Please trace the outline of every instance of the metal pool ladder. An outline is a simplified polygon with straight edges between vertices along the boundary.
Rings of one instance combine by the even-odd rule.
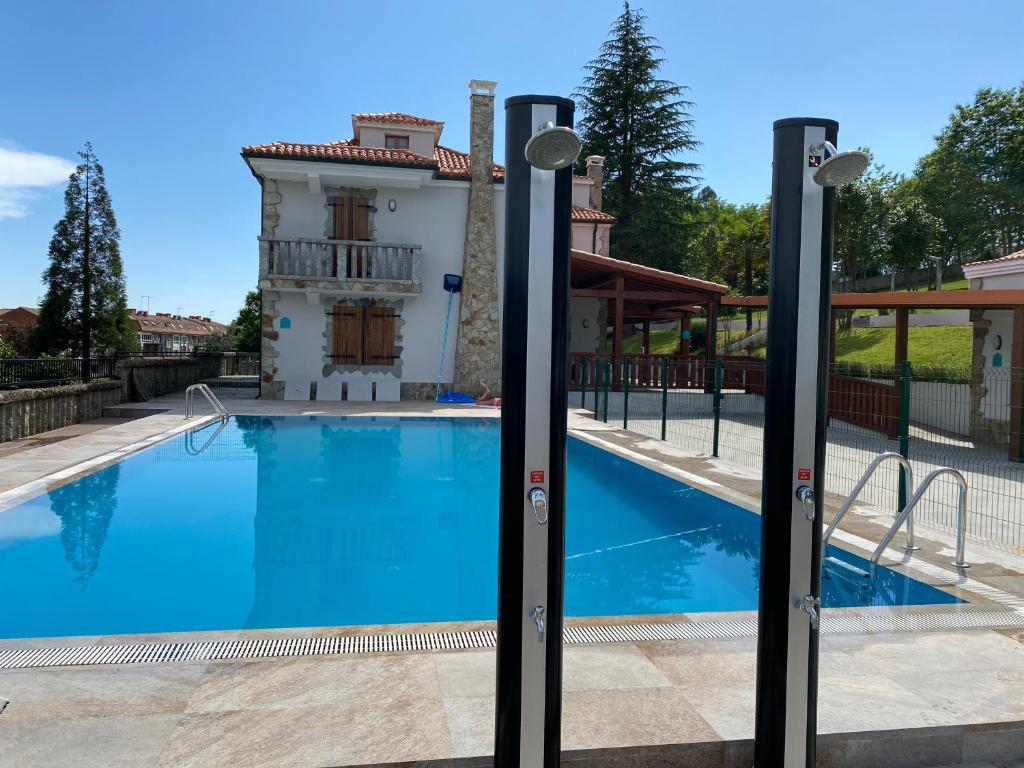
[[[913,472],[910,462],[901,454],[894,452],[885,452],[875,457],[866,469],[853,489],[834,516],[824,533],[822,539],[822,551],[823,557],[828,542],[836,528],[879,466],[886,461],[895,460],[902,466],[908,494],[914,494]],[[904,548],[909,551],[917,548],[914,543],[913,517],[908,514],[906,521],[906,541]]]
[[[894,536],[899,527],[910,517],[914,508],[921,500],[925,492],[935,479],[943,475],[951,475],[959,486],[956,543],[956,560],[950,564],[961,569],[969,567],[965,560],[965,544],[967,521],[967,496],[968,486],[965,478],[959,471],[950,467],[939,467],[929,473],[896,518],[893,524],[882,538],[871,556],[871,567],[876,566],[882,554]]]
[[[878,467],[886,461],[893,460],[902,465],[907,491],[911,496],[904,508],[900,511],[871,556],[871,565],[873,569],[901,526],[906,525],[906,538],[904,549],[909,552],[918,549],[914,542],[913,512],[927,490],[938,476],[951,475],[959,486],[956,549],[956,560],[951,564],[959,568],[970,567],[965,561],[965,544],[967,521],[967,483],[961,472],[949,467],[940,467],[929,473],[918,488],[914,490],[913,471],[909,461],[899,453],[887,452],[875,457],[834,516],[822,537],[822,559],[832,564],[866,577],[870,574],[839,559],[826,556],[827,543],[843,518]]]
[[[185,393],[185,418],[191,418],[194,413],[194,393],[197,391],[202,394],[222,419],[228,418],[230,414],[220,401],[205,383],[198,383],[188,386]]]

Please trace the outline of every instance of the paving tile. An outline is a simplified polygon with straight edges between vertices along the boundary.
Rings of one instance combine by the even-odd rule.
[[[643,652],[631,645],[595,645],[591,646],[565,648],[563,652],[563,687],[564,691],[631,689],[672,686],[671,682],[651,661]]]
[[[963,724],[1024,720],[1024,659],[1016,666],[993,664],[992,668],[981,670],[962,670],[953,666],[933,673],[923,674],[910,669],[893,672],[892,679],[949,717],[952,722]]]
[[[444,710],[439,700],[408,699],[382,704],[374,701],[357,699],[341,705],[190,713],[182,716],[158,762],[161,768],[230,768],[271,765],[276,767],[353,765],[450,759],[452,755]]]
[[[712,680],[717,687],[752,685],[756,674],[756,641],[753,637],[744,639],[713,641],[708,640],[680,641],[665,643],[644,643],[641,647],[657,668],[672,684],[685,690],[705,688]]]
[[[2,714],[3,722],[23,722],[35,720],[70,720],[100,717],[182,713],[205,671],[206,663],[181,665],[155,665],[124,667],[95,667],[11,670],[0,671],[0,693],[11,701]]]
[[[486,697],[493,700],[495,696],[496,680],[496,655],[494,650],[470,650],[472,651],[440,652],[432,654],[441,693],[444,698],[473,698]]]
[[[41,720],[29,722],[7,722],[5,712],[0,718],[0,763],[11,768],[153,768],[181,715],[161,715],[97,718],[77,720]]]
[[[835,734],[819,736],[817,752],[819,765],[837,768],[918,768],[933,768],[961,763],[961,728],[934,728],[924,732],[911,730],[895,730],[884,735],[874,734]]]
[[[492,756],[494,748],[495,726],[495,702],[493,696],[487,697],[461,697],[445,698],[443,701],[454,757],[459,758]]]
[[[564,750],[587,749],[609,746],[627,746],[689,742],[718,741],[717,734],[678,689],[667,687],[629,690],[581,691],[568,691],[563,694],[562,745]]]
[[[887,730],[951,725],[957,721],[955,717],[936,708],[932,702],[882,676],[851,673],[844,675],[823,676],[819,679],[818,698],[818,730],[819,734]]]
[[[440,701],[440,692],[433,664],[428,654],[397,654],[355,657],[340,659],[313,659],[299,658],[211,662],[189,702],[187,711],[191,713],[259,709],[283,709],[335,704],[350,701],[371,701],[383,703],[402,699],[417,698],[427,701]]]

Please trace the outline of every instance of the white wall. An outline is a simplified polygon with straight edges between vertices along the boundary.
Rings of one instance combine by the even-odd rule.
[[[609,256],[609,245],[610,225],[596,225],[592,223],[581,223],[572,223],[571,230],[571,247],[575,249],[594,253],[605,256]],[[595,226],[596,228],[596,248],[595,245]]]
[[[601,329],[598,324],[598,316],[600,299],[578,297],[570,299],[570,333],[568,349],[570,353],[595,353],[598,349]]]
[[[403,299],[402,320],[402,381],[417,383],[436,381],[449,295],[442,288],[444,273],[462,274],[468,182],[437,182],[415,189],[377,186],[374,240],[385,242],[421,244],[422,293],[387,297]],[[277,379],[286,381],[286,399],[308,399],[310,381],[321,381],[323,334],[326,324],[324,297],[313,307],[301,293],[292,294],[282,291],[279,312],[292,318],[292,328],[280,332]],[[307,184],[283,181],[278,184],[282,197],[278,209],[280,220],[276,233],[278,237],[324,237],[326,193],[311,194]],[[502,185],[495,185],[495,204],[499,313],[503,280],[504,192]],[[459,297],[457,293],[452,303],[451,321],[442,383],[450,383],[453,378],[459,314]],[[397,209],[391,213],[387,204],[393,198]]]
[[[409,137],[409,151],[427,157],[434,157],[434,149],[433,130],[416,130],[407,126],[395,126],[387,129],[375,127],[360,127],[359,135],[360,146],[385,148],[385,135],[404,135]]]
[[[591,183],[579,180],[574,177],[572,187],[572,203],[576,205],[587,207],[590,205],[589,198]]]

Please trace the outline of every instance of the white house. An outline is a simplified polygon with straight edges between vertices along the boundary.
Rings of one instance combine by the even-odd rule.
[[[444,122],[395,112],[352,115],[352,138],[321,144],[279,142],[244,147],[241,155],[262,187],[259,284],[263,306],[262,397],[290,399],[392,400],[432,396],[439,373],[442,384],[477,393],[483,380],[496,389],[500,383],[500,306],[504,229],[504,168],[493,163],[494,82],[470,82],[471,151],[467,154],[440,144]],[[573,247],[605,255],[614,218],[600,211],[603,157],[587,157],[588,175],[573,177]],[[462,277],[462,291],[453,295],[447,345],[441,362],[450,294],[444,288],[446,274]]]

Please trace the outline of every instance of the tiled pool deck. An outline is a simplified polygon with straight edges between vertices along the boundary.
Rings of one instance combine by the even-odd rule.
[[[379,653],[142,664],[113,664],[0,671],[0,697],[11,701],[0,716],[0,764],[29,768],[40,766],[337,766],[408,763],[475,766],[489,764],[493,740],[494,651],[478,650]],[[820,764],[832,766],[935,766],[959,764],[1001,765],[1024,759],[1024,628],[997,628],[823,635],[819,702]],[[741,637],[566,646],[563,739],[566,763],[625,766],[749,766],[754,713],[755,638]],[[1024,558],[968,543],[969,579],[952,572],[950,540],[918,526],[919,550],[905,568],[924,563],[911,575],[967,597],[972,602],[958,606],[829,611],[827,615],[967,614],[985,612],[1024,613]],[[135,446],[183,426],[181,397],[143,404],[170,411],[5,456],[0,462],[0,510],[18,500],[8,489],[32,482],[35,493],[49,485],[40,479],[59,471],[64,482],[78,474],[72,467],[86,461],[91,471]],[[757,508],[759,481],[744,471],[570,414],[573,432],[750,509]],[[409,625],[0,641],[0,651],[28,647],[278,638],[489,629],[492,623],[452,625]],[[442,408],[422,403],[366,405],[255,401],[229,401],[231,412],[460,415],[499,415],[488,409]],[[860,551],[884,531],[879,518],[867,512],[849,516],[838,544]],[[752,613],[642,617],[643,622],[749,619]],[[623,617],[570,622],[576,624],[631,623]]]

